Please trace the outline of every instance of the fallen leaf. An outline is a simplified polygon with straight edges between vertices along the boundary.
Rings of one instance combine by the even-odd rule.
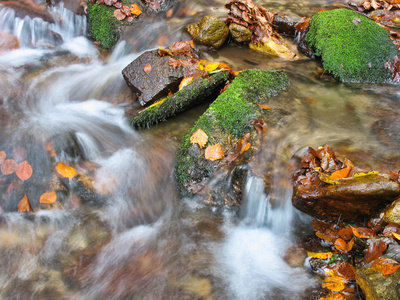
[[[178,67],[189,67],[193,66],[193,63],[188,60],[179,59],[171,58],[173,57],[169,58],[168,64],[173,67],[177,68]]]
[[[146,64],[143,69],[146,74],[147,72],[147,74],[151,72],[152,71],[152,67],[151,64]]]
[[[14,159],[6,159],[1,166],[1,172],[5,175],[9,175],[13,173],[17,170],[18,167],[17,164]]]
[[[193,80],[193,77],[186,77],[184,78],[183,78],[179,85],[179,90],[181,90],[186,86],[190,84]]]
[[[121,10],[126,16],[129,16],[131,14],[130,7],[126,5],[122,5]]]
[[[169,50],[173,53],[171,54],[175,56],[178,55],[188,53],[191,51],[192,45],[189,41],[187,42],[183,41],[179,41],[174,43],[169,47]]]
[[[26,194],[25,194],[18,204],[17,211],[19,212],[32,211],[32,209],[29,202]]]
[[[318,237],[331,244],[334,244],[335,240],[336,242],[337,237],[334,233],[328,234],[326,234],[321,232],[317,232],[314,234]]]
[[[334,245],[337,249],[343,251],[343,252],[347,252],[351,251],[352,248],[354,244],[354,239],[352,239],[348,242],[341,238],[337,238],[334,244]]]
[[[343,295],[342,294],[334,293],[331,292],[329,293],[324,297],[319,298],[318,300],[347,300],[347,298]]]
[[[379,171],[371,171],[367,172],[359,172],[354,174],[353,176],[356,177],[360,177],[372,175],[376,175],[379,174]]]
[[[400,240],[400,234],[395,233],[397,232],[392,232],[392,235],[398,240]]]
[[[51,141],[49,142],[45,145],[45,149],[47,153],[48,153],[50,157],[54,157],[56,156],[56,152],[54,147],[54,143],[55,142]]]
[[[166,18],[171,18],[172,17],[174,12],[173,9],[174,8],[170,8],[166,13],[165,16],[166,14]]]
[[[6,159],[6,155],[5,151],[0,151],[0,166]]]
[[[39,202],[45,204],[52,204],[56,202],[57,198],[56,192],[54,191],[50,192],[47,192],[41,195]]]
[[[267,132],[268,128],[267,124],[264,120],[260,119],[257,119],[251,123],[254,127],[259,135],[263,133]]]
[[[330,179],[335,180],[340,180],[347,177],[349,173],[351,170],[351,168],[347,167],[333,172],[330,176]]]
[[[235,150],[236,151],[232,152],[229,151],[225,159],[228,161],[232,161],[236,160],[239,156],[249,149],[250,149],[251,145],[248,141],[249,140],[251,136],[250,133],[246,133],[244,136],[237,141],[235,146]]]
[[[361,19],[357,18],[353,18],[353,23],[357,26],[361,21]]]
[[[386,236],[392,236],[396,237],[396,235],[399,235],[400,235],[400,225],[396,223],[391,223],[387,225],[386,225],[382,233]],[[395,233],[397,234],[395,235],[394,235]]]
[[[338,235],[343,239],[347,241],[348,240],[350,240],[353,235],[353,230],[350,228],[343,228],[338,231]]]
[[[132,4],[130,7],[130,13],[137,16],[141,14],[142,12],[138,5],[136,4]]]
[[[266,104],[264,104],[252,103],[255,105],[265,110],[268,110],[272,108],[268,105]]]
[[[363,238],[367,239],[375,237],[376,234],[375,233],[372,229],[363,227],[355,228],[351,227],[355,236],[359,238]]]
[[[114,15],[117,19],[121,21],[122,20],[126,18],[126,14],[121,10],[123,9],[118,9],[114,10]]]
[[[208,146],[205,151],[205,158],[212,161],[222,159],[224,156],[224,152],[219,142],[218,144]]]
[[[69,166],[62,162],[61,162],[57,164],[55,168],[58,174],[59,173],[61,176],[72,179],[76,174],[76,170],[73,168]]]
[[[208,141],[208,137],[206,133],[201,129],[200,128],[192,134],[190,138],[191,145],[192,144],[198,144],[200,148],[202,148],[206,145]]]
[[[334,292],[338,292],[343,290],[346,286],[346,279],[342,277],[338,276],[332,276],[325,278],[323,281],[322,287],[325,287],[330,290]]]
[[[387,248],[387,243],[383,241],[378,241],[371,243],[371,245],[369,247],[365,256],[365,262],[366,264],[373,261],[379,257],[380,257],[384,254],[383,253]]]
[[[306,31],[309,27],[309,24],[311,20],[311,17],[302,17],[298,23],[296,24],[295,28],[298,32],[302,32]]]
[[[216,70],[219,66],[221,64],[217,63],[211,63],[207,64],[204,68],[204,70],[210,72]]]
[[[23,181],[27,180],[32,176],[33,172],[31,165],[25,160],[18,165],[16,172],[17,177]]]
[[[307,252],[307,255],[310,257],[320,259],[327,260],[325,259],[330,259],[333,255],[333,253],[331,252]]]
[[[347,262],[337,262],[339,263],[334,263],[327,266],[327,268],[333,271],[333,275],[336,276],[342,277],[346,280],[348,281],[355,280],[356,273],[356,269],[354,266]]]
[[[388,275],[392,274],[397,271],[400,267],[400,265],[397,261],[382,256],[374,260],[374,261],[371,266],[373,270],[374,270],[383,274],[384,275]]]

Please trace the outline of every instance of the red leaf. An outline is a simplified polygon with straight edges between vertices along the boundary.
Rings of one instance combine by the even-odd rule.
[[[382,253],[387,249],[387,245],[386,242],[382,241],[375,241],[377,242],[373,242],[369,247],[365,256],[365,262],[366,264],[373,261],[384,254]]]

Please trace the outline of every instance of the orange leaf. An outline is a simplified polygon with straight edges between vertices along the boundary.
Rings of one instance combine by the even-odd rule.
[[[329,243],[333,244],[336,240],[336,236],[325,234],[320,232],[316,232],[315,235],[320,238],[324,240]]]
[[[69,166],[62,162],[61,162],[57,164],[55,168],[56,170],[61,176],[66,177],[71,179],[72,178],[76,175],[76,173],[75,169]]]
[[[266,104],[264,104],[252,103],[255,105],[265,110],[268,110],[272,108],[268,105]]]
[[[56,156],[56,152],[54,146],[54,142],[52,141],[50,142],[49,142],[45,145],[45,149],[48,153],[50,157],[52,157]]]
[[[352,168],[347,167],[333,172],[330,176],[330,179],[333,180],[340,180],[347,177],[351,169]]]
[[[152,66],[150,64],[146,64],[143,69],[146,74],[147,72],[147,74],[151,72],[152,70]]]
[[[347,262],[343,262],[339,263],[329,264],[327,268],[333,271],[332,275],[335,276],[343,277],[346,280],[350,281],[355,279],[355,275],[356,269],[354,266]]]
[[[206,145],[208,141],[208,137],[206,133],[201,129],[200,128],[195,132],[194,132],[190,138],[191,145],[192,144],[198,144],[200,148],[202,148]]]
[[[190,84],[193,80],[193,77],[185,77],[185,79],[184,77],[179,85],[179,90],[181,90],[186,86]]]
[[[22,198],[18,204],[18,210],[16,211],[21,212],[28,211],[32,211],[32,209],[29,202],[26,193],[23,198]]]
[[[340,294],[335,294],[331,292],[324,297],[319,298],[318,300],[346,300],[346,297],[344,295]]]
[[[130,13],[137,16],[141,14],[142,12],[138,5],[136,4],[132,4],[130,7]]]
[[[39,200],[40,203],[48,204],[52,204],[57,200],[57,196],[55,191],[51,191],[53,192],[47,192],[41,195],[41,196]]]
[[[0,166],[6,159],[6,155],[5,151],[0,151]]]
[[[347,241],[348,240],[350,240],[353,235],[353,230],[350,228],[343,228],[338,231],[338,235],[343,239]]]
[[[387,243],[383,241],[378,241],[371,243],[371,245],[369,247],[365,256],[365,262],[366,264],[373,261],[379,257],[383,255],[383,253],[387,248]]]
[[[355,228],[351,227],[353,231],[353,233],[356,237],[361,238],[365,238],[367,239],[375,237],[375,232],[371,229],[363,227]]]
[[[324,259],[330,259],[333,255],[333,253],[331,252],[307,252],[307,255],[310,257],[320,259],[326,260]]]
[[[17,163],[12,159],[6,159],[1,166],[1,170],[4,175],[9,175],[13,173],[17,170]]]
[[[219,67],[219,63],[211,63],[207,64],[204,68],[204,70],[210,72],[215,70]]]
[[[388,275],[392,274],[397,271],[400,267],[400,265],[397,261],[381,256],[374,261],[371,266],[373,270],[374,270],[383,274],[384,275]]]
[[[338,292],[343,290],[346,286],[346,279],[342,277],[338,276],[332,276],[325,278],[323,281],[322,287],[325,287],[334,292]]]
[[[352,248],[354,244],[354,239],[350,240],[347,244],[346,241],[344,239],[340,238],[339,238],[335,241],[334,245],[337,249],[342,251],[347,252],[351,251]]]
[[[16,174],[20,180],[21,179],[23,181],[27,180],[32,176],[33,172],[31,165],[25,160],[19,164],[17,169]]]
[[[224,156],[224,152],[219,142],[218,144],[208,146],[205,151],[205,158],[208,160],[212,160],[210,161],[222,159]]]

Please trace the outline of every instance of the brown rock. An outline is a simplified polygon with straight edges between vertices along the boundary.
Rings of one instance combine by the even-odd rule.
[[[191,24],[186,27],[187,30],[194,40],[202,44],[207,46],[211,46],[217,49],[220,48],[225,41],[228,36],[229,32],[229,28],[224,22],[213,16],[204,16],[199,22]]]
[[[253,33],[250,29],[242,25],[237,24],[232,22],[229,26],[229,30],[232,36],[235,41],[240,43],[245,42],[249,42]]]
[[[397,183],[383,176],[377,175],[369,175],[367,176],[347,178],[342,180],[337,184],[313,183],[307,186],[299,184],[295,187],[292,202],[296,208],[316,218],[324,220],[339,220],[339,216],[342,221],[362,221],[378,212],[400,195],[400,189]]]
[[[273,23],[275,30],[279,33],[283,35],[289,36],[294,38],[296,34],[296,30],[295,26],[300,22],[301,18],[299,17],[292,16],[288,16],[283,14],[275,14],[274,16]]]

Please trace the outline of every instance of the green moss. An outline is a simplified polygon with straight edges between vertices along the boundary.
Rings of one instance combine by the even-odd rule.
[[[324,69],[332,73],[335,77],[344,82],[382,82],[389,79],[391,75],[385,68],[385,62],[394,57],[397,53],[397,48],[392,42],[387,31],[368,18],[355,12],[345,9],[336,9],[338,10],[324,11],[320,12],[314,15],[310,23],[309,31],[306,36],[306,40],[316,51],[316,55],[322,58]]]
[[[220,143],[224,149],[227,149],[231,140],[241,138],[244,134],[253,130],[252,121],[261,117],[260,108],[252,103],[265,103],[267,98],[277,95],[279,91],[283,90],[289,85],[289,80],[285,74],[274,70],[245,70],[238,75],[225,92],[220,95],[210,106],[206,112],[201,116],[195,124],[185,135],[182,140],[178,154],[178,161],[176,171],[179,185],[182,193],[185,194],[186,186],[193,181],[199,182],[206,176],[213,172],[213,168],[220,162],[209,162],[202,164],[205,148],[199,149],[197,145],[191,145],[190,138],[195,131],[200,128],[210,137],[206,146],[211,144]]]
[[[107,49],[111,49],[115,45],[119,38],[118,29],[120,21],[115,18],[113,14],[114,12],[114,8],[106,5],[99,5],[95,4],[91,5],[89,1],[87,1],[88,12],[89,30],[89,34],[94,40],[98,41],[100,45]]]

